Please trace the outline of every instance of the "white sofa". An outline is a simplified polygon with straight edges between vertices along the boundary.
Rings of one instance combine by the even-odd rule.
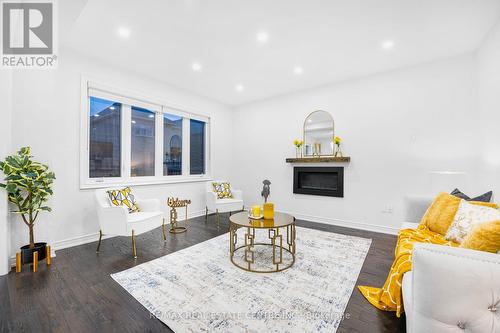
[[[244,204],[242,196],[242,192],[243,191],[231,188],[231,192],[233,196],[233,198],[218,199],[217,194],[213,190],[212,182],[216,182],[219,183],[228,182],[224,180],[216,180],[207,182],[206,187],[206,213],[205,218],[207,221],[209,212],[216,212],[216,220],[218,227],[220,222],[220,218],[219,213],[225,213],[230,212],[240,211],[244,210]]]
[[[412,270],[403,276],[402,287],[403,300],[406,316],[407,333],[460,332],[489,333],[500,332],[500,255],[477,251],[430,244],[416,244],[414,248]],[[406,220],[411,222],[404,222],[400,228],[416,228],[420,219],[434,198],[414,197],[407,199]]]
[[[150,199],[142,200],[136,196],[136,202],[141,212],[129,214],[128,209],[124,206],[115,206],[111,204],[107,193],[108,189],[97,189],[95,193],[96,208],[100,227],[100,234],[97,252],[99,251],[103,235],[118,236],[132,236],[132,248],[134,258],[137,258],[136,244],[135,239],[136,236],[156,228],[162,225],[163,237],[166,241],[164,222],[164,214],[160,208],[160,201],[157,199]]]

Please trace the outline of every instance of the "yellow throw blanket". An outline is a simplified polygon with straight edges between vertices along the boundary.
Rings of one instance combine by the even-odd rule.
[[[458,246],[458,244],[446,240],[442,234],[430,231],[425,225],[419,225],[418,229],[405,229],[400,231],[398,235],[398,240],[395,251],[395,259],[392,265],[386,281],[383,287],[379,288],[363,286],[358,286],[359,290],[372,305],[381,310],[390,311],[395,311],[398,318],[403,311],[401,286],[404,273],[410,271],[412,267],[412,251],[414,243],[428,243],[451,246]]]

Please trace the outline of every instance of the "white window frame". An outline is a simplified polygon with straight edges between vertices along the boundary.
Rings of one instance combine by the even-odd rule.
[[[197,112],[190,111],[190,108],[185,107],[156,98],[109,85],[82,76],[81,85],[81,110],[80,133],[80,189],[97,188],[104,188],[112,186],[144,185],[195,182],[202,182],[211,180],[211,139],[210,130],[211,126],[210,117]],[[122,103],[121,116],[121,177],[90,178],[89,162],[90,136],[90,107],[89,103],[91,96]],[[141,107],[155,112],[155,176],[131,177],[131,106]],[[175,115],[183,118],[182,127],[182,175],[163,175],[163,113]],[[205,121],[205,174],[197,175],[190,175],[190,119]]]

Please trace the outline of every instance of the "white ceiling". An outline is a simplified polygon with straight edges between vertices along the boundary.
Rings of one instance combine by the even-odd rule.
[[[475,49],[500,16],[500,0],[245,0],[152,0],[148,1],[112,0],[71,0],[79,4],[70,7],[76,20],[63,39],[64,44],[85,54],[231,105],[237,105],[286,93],[460,54]],[[268,43],[262,44],[256,40],[256,34],[263,31],[269,35]],[[119,26],[130,29],[130,36],[127,40],[118,36]],[[380,44],[386,40],[394,40],[394,48],[385,51]],[[200,63],[203,69],[197,73],[191,70],[194,62]],[[303,75],[295,75],[292,70],[296,65],[303,68]],[[239,93],[235,88],[239,83],[245,88]],[[65,15],[63,5],[59,15]],[[82,12],[75,16],[76,9]]]

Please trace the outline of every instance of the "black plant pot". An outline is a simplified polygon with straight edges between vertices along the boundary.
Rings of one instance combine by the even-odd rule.
[[[46,247],[47,243],[43,242],[39,242],[41,243],[36,243],[34,244],[34,248],[29,249],[29,245],[22,246],[21,249],[22,264],[32,263],[33,261],[33,254],[34,252],[38,252],[38,261],[43,261],[46,257]]]

